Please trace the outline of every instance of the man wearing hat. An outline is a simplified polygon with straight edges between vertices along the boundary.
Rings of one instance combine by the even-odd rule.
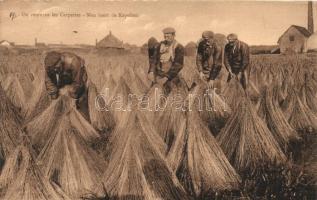
[[[58,98],[60,89],[67,85],[70,85],[69,96],[74,99],[73,104],[80,111],[84,114],[84,117],[88,118],[88,113],[87,90],[88,92],[87,83],[88,78],[85,66],[85,60],[73,53],[67,52],[62,52],[52,51],[47,53],[44,60],[45,76],[45,84],[47,92],[53,100]]]
[[[178,74],[182,69],[184,61],[184,47],[175,40],[175,29],[170,27],[167,28],[163,29],[164,36],[164,40],[157,45],[154,52],[150,55],[152,59],[149,59],[150,65],[148,77],[154,83],[158,83],[162,85],[167,95],[171,91],[172,83],[179,87],[180,81]]]
[[[213,80],[216,78],[219,73],[221,69],[222,63],[221,57],[222,51],[220,47],[215,43],[214,38],[214,33],[211,31],[204,31],[202,34],[202,39],[199,41],[196,59],[196,65],[200,75],[201,79],[206,81]]]
[[[249,46],[245,43],[239,40],[238,39],[237,35],[232,33],[227,36],[228,43],[225,47],[224,58],[224,62],[225,66],[229,73],[228,80],[227,79],[228,83],[233,76],[237,76],[240,82],[244,89],[246,89],[248,84],[248,78],[249,78],[246,72],[248,69],[250,57],[249,50]]]

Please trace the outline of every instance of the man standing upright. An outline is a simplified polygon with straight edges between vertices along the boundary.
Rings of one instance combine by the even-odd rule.
[[[173,82],[176,86],[180,84],[180,80],[178,74],[182,70],[184,61],[184,48],[181,44],[176,41],[175,36],[175,29],[170,27],[163,29],[164,36],[164,40],[158,44],[150,57],[150,66],[148,76],[152,82],[162,84],[166,94],[170,93],[172,86]]]
[[[215,43],[214,38],[214,33],[211,31],[204,31],[202,34],[202,38],[198,44],[198,47],[196,59],[196,65],[199,72],[200,76],[201,79],[207,81],[212,80],[213,82],[218,75],[221,69],[222,65],[222,49]]]
[[[233,76],[237,76],[240,82],[244,89],[245,91],[248,85],[249,74],[247,74],[249,64],[250,60],[249,46],[245,43],[241,41],[239,41],[237,35],[235,34],[229,34],[227,37],[228,43],[225,47],[224,58],[224,62],[225,66],[229,73],[228,80],[227,79],[228,83]]]

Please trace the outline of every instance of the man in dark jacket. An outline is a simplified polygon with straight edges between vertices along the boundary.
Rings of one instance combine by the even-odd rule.
[[[222,56],[221,58],[222,52],[221,47],[220,47],[215,43],[214,38],[214,33],[211,31],[204,31],[202,34],[202,38],[198,44],[197,54],[196,59],[196,65],[200,75],[201,79],[208,81],[211,80],[213,81],[218,75],[221,69],[222,65]]]
[[[230,80],[233,76],[237,76],[244,89],[246,89],[248,85],[248,79],[249,77],[247,73],[249,65],[250,59],[249,46],[245,43],[241,41],[239,41],[237,35],[235,34],[231,34],[227,35],[228,43],[225,47],[224,58],[224,62],[225,66],[229,73],[228,80],[226,81],[230,81]]]
[[[86,85],[87,79],[87,75],[85,67],[85,63],[83,59],[76,55],[75,54],[66,52],[62,53],[54,51],[50,51],[46,56],[44,62],[45,72],[45,83],[47,91],[51,98],[52,99],[57,99],[59,95],[59,89],[67,85],[71,85],[70,89],[69,94],[75,101],[76,106],[79,107],[80,101],[87,91]]]
[[[176,86],[181,84],[179,78],[178,73],[182,70],[184,61],[184,47],[175,40],[175,29],[170,27],[167,28],[163,29],[164,37],[164,41],[160,42],[152,53],[152,55],[149,55],[149,60],[150,64],[148,76],[150,80],[154,83],[158,83],[162,85],[167,95],[171,90],[171,85],[173,82]]]

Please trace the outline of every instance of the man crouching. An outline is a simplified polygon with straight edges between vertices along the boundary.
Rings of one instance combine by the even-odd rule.
[[[87,96],[87,73],[85,67],[85,61],[80,57],[75,54],[67,52],[59,53],[61,52],[51,51],[46,56],[44,61],[45,73],[45,83],[46,89],[52,100],[58,98],[60,89],[67,85],[70,86],[69,93],[68,91],[69,96],[73,98],[76,108],[80,110],[85,113],[88,107]]]

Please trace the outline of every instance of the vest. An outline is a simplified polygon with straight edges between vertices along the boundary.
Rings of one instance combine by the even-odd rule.
[[[161,70],[166,73],[167,72],[168,72],[171,67],[175,57],[175,50],[178,44],[178,43],[175,39],[171,45],[167,45],[163,43],[161,43],[160,50],[160,62]]]

